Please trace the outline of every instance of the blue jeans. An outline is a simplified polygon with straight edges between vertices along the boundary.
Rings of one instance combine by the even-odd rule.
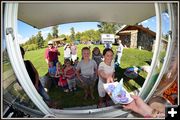
[[[39,86],[37,87],[39,87],[37,91],[38,91],[38,93],[42,96],[44,101],[47,102],[51,101],[50,100],[50,97],[49,96],[45,90],[41,83],[39,83]]]

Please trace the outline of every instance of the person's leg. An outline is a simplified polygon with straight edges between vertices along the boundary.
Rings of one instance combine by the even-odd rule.
[[[73,89],[76,90],[76,83],[75,78],[73,79],[72,80]]]
[[[38,93],[42,96],[44,101],[47,102],[49,102],[51,100],[49,96],[46,92],[41,83],[39,85]]]
[[[72,86],[73,88],[72,84],[73,84],[71,80],[69,79],[67,79],[68,86],[70,91],[72,91]]]
[[[84,99],[87,99],[88,97],[88,86],[86,84],[84,88],[84,92],[85,94]]]
[[[100,80],[98,83],[98,90],[99,98],[97,107],[100,108],[102,107],[103,103],[103,98],[105,97],[106,93],[103,87],[103,85]]]
[[[77,55],[72,55],[72,58],[73,64],[74,62],[77,58]]]
[[[122,54],[120,53],[118,53],[117,63],[120,65],[120,62]]]
[[[110,106],[110,97],[107,93],[105,96],[105,99],[106,107],[109,106]]]
[[[89,85],[90,89],[90,95],[93,100],[95,99],[94,94],[93,96],[94,90],[94,89],[96,81],[96,76],[94,75],[90,77],[90,87]]]
[[[69,84],[64,85],[63,88],[64,92],[68,93],[69,92],[68,85]]]
[[[83,80],[82,86],[84,90],[84,95],[85,93],[84,99],[87,99],[88,95],[88,80],[86,79],[89,79],[82,76],[80,76],[81,78],[81,80]]]
[[[58,79],[56,78],[51,77],[53,85],[53,86],[57,87],[58,85]]]

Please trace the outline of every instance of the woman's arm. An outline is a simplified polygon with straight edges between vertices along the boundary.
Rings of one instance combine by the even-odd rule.
[[[113,76],[112,78],[113,74],[108,74],[103,71],[104,70],[99,70],[98,73],[99,76],[103,79],[105,83],[108,83],[113,82]]]
[[[32,63],[31,62],[30,60],[29,63],[30,63],[33,70],[35,74],[35,88],[38,89],[39,81],[39,75],[36,69]]]
[[[83,82],[80,77],[80,69],[77,69],[76,72],[77,78],[82,82]]]

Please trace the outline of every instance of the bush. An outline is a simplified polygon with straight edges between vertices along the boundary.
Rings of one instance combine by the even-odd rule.
[[[24,46],[24,48],[26,51],[37,50],[38,49],[38,45],[34,44],[32,44]]]

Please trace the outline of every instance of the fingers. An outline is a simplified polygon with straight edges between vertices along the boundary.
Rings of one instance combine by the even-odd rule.
[[[140,97],[135,95],[130,94],[131,97],[136,100]]]
[[[123,105],[123,109],[126,110],[127,110],[131,109],[129,105]]]

